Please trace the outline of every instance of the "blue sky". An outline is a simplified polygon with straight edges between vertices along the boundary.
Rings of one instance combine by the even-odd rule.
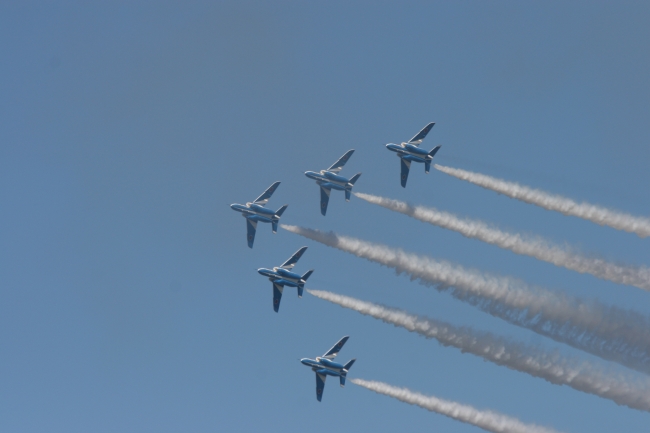
[[[0,242],[0,344],[0,430],[18,432],[332,431],[421,431],[474,432],[478,429],[349,385],[343,390],[329,380],[322,403],[316,402],[313,374],[297,360],[320,355],[344,334],[352,336],[340,356],[358,359],[350,376],[381,381],[489,409],[568,432],[646,432],[650,415],[511,371],[308,296],[300,299],[287,290],[279,314],[272,311],[271,286],[255,269],[279,265],[303,244],[309,247],[295,270],[315,269],[308,285],[491,331],[588,359],[593,358],[512,326],[386,269],[285,232],[260,226],[253,251],[246,247],[244,220],[227,206],[252,200],[274,181],[283,181],[268,207],[289,205],[282,222],[338,232],[451,261],[467,266],[649,314],[648,293],[565,270],[439,229],[334,192],[326,218],[319,215],[317,186],[302,173],[326,168],[348,149],[357,149],[342,174],[363,173],[355,189],[441,209],[579,247],[583,252],[630,264],[650,265],[649,240],[557,214],[492,193],[433,170],[428,176],[417,165],[405,190],[399,186],[399,161],[383,144],[408,139],[429,121],[438,122],[422,146],[442,144],[437,163],[477,171],[638,215],[650,215],[650,133],[646,124],[650,113],[649,5],[639,2],[463,2],[330,2],[326,5],[294,2],[11,2],[0,5],[0,115]]]

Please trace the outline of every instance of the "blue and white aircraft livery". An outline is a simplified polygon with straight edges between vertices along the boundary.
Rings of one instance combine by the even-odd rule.
[[[401,161],[401,186],[405,188],[407,181],[411,162],[425,163],[425,173],[429,173],[432,159],[441,146],[436,146],[430,151],[423,150],[418,147],[435,124],[432,122],[427,125],[417,134],[407,142],[403,142],[399,144],[390,143],[386,145],[388,149],[397,153]]]
[[[305,358],[301,359],[301,363],[312,368],[316,375],[316,396],[318,401],[321,401],[327,375],[339,377],[341,387],[344,387],[347,374],[354,363],[357,359],[352,359],[344,365],[334,362],[333,360],[349,338],[349,336],[344,336],[329,350],[323,355],[314,359]]]
[[[273,307],[275,312],[278,312],[283,291],[284,286],[297,287],[298,297],[301,298],[303,293],[305,283],[308,278],[312,274],[313,270],[309,270],[302,276],[292,272],[291,271],[300,258],[307,249],[307,246],[301,248],[295,253],[284,263],[280,266],[272,269],[260,268],[257,272],[269,278],[273,285]]]
[[[320,186],[321,200],[320,206],[322,215],[325,216],[331,191],[332,189],[345,191],[345,197],[346,201],[350,200],[352,188],[362,173],[358,173],[349,179],[343,177],[338,174],[354,152],[354,149],[348,151],[329,168],[318,172],[308,171],[304,174],[310,178],[316,180],[316,183]]]
[[[237,204],[230,204],[232,209],[241,213],[246,218],[247,230],[247,239],[249,248],[253,248],[257,225],[258,222],[271,223],[273,234],[277,232],[278,223],[281,216],[289,205],[284,205],[275,212],[264,207],[281,182],[274,183],[262,194],[253,202],[249,202],[245,205]]]

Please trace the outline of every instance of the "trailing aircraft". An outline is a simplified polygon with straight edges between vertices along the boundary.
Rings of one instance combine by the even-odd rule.
[[[247,239],[249,248],[252,248],[256,232],[257,222],[272,223],[272,233],[277,233],[278,222],[281,216],[289,205],[284,205],[275,212],[264,207],[281,182],[274,183],[261,195],[254,201],[246,203],[246,205],[236,204],[231,204],[230,207],[234,210],[239,212],[246,218],[247,230]]]
[[[270,269],[262,268],[258,269],[258,273],[267,277],[273,284],[273,307],[275,312],[278,312],[283,291],[284,286],[297,287],[298,297],[301,298],[303,293],[305,283],[308,278],[312,274],[313,270],[309,270],[302,276],[291,271],[300,258],[307,249],[307,246],[301,248],[286,261],[281,266]]]
[[[349,179],[343,177],[338,174],[354,152],[354,149],[348,151],[329,168],[318,172],[308,171],[304,174],[310,178],[316,180],[316,183],[320,186],[321,200],[320,206],[322,215],[325,216],[331,191],[332,189],[345,191],[345,200],[349,202],[352,188],[362,173],[358,173]]]
[[[411,162],[415,162],[424,163],[425,167],[425,173],[429,173],[432,159],[441,147],[440,145],[434,147],[431,151],[427,151],[418,147],[435,124],[432,122],[427,125],[417,134],[407,142],[403,142],[399,144],[390,143],[385,146],[390,150],[396,152],[400,158],[401,164],[401,186],[405,187],[408,178]]]
[[[316,375],[316,396],[318,401],[321,401],[327,375],[328,376],[339,376],[340,386],[344,387],[347,374],[354,363],[356,359],[349,360],[345,365],[334,362],[333,360],[349,338],[349,336],[344,336],[329,350],[323,355],[314,359],[304,358],[300,360],[302,364],[306,365],[312,368]]]

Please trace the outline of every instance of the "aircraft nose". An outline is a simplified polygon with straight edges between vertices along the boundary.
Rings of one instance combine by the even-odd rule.
[[[236,204],[232,204],[230,205],[231,209],[236,209]]]
[[[302,358],[304,359],[300,359],[300,362],[305,365],[309,365],[307,361],[309,360],[306,358]]]

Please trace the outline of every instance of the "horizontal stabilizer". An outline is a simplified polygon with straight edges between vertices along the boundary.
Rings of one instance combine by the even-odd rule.
[[[266,204],[281,182],[277,181],[277,182],[273,183],[270,187],[255,200],[254,203],[260,205],[264,206]]]
[[[298,297],[301,298],[302,298],[304,290],[304,285],[298,285],[297,287]]]
[[[354,149],[352,149],[348,151],[340,158],[329,168],[328,167],[328,171],[332,172],[337,173],[340,171],[347,162],[354,152]]]
[[[417,146],[422,143],[422,142],[427,135],[435,124],[435,123],[432,122],[425,126],[421,131],[408,141],[408,143],[412,144]]]
[[[273,233],[277,233],[278,223],[278,221],[272,221],[272,231]]]
[[[346,377],[345,375],[341,375],[340,377],[339,375],[340,381],[340,386],[343,387],[345,386]]]
[[[362,173],[358,173],[354,175],[349,181],[353,186],[357,180],[358,180]]]
[[[345,199],[346,201],[350,201],[351,195],[351,189],[346,189],[345,192]]]
[[[429,173],[430,169],[431,163],[430,161],[425,161],[424,165],[425,167],[425,173]]]
[[[310,270],[308,271],[300,278],[304,281],[306,281],[310,276],[313,272],[313,270]]]

